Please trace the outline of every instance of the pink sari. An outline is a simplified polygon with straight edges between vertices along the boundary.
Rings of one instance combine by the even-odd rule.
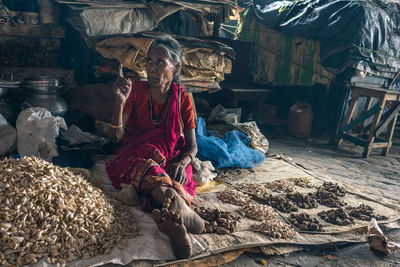
[[[180,103],[180,93],[183,88],[172,82],[170,99],[167,105],[166,123],[159,128],[156,128],[140,136],[128,141],[126,145],[118,150],[116,156],[107,163],[106,167],[109,177],[115,188],[121,189],[121,183],[131,184],[136,190],[140,196],[143,208],[152,208],[150,193],[153,189],[159,186],[167,186],[176,190],[186,201],[189,205],[194,197],[197,185],[192,176],[192,165],[187,165],[186,172],[187,181],[183,186],[170,178],[166,170],[180,159],[185,149],[185,139],[184,139],[179,107]]]

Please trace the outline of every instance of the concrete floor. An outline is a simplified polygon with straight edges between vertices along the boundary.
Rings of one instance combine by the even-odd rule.
[[[370,191],[378,197],[390,198],[390,202],[400,206],[400,155],[400,147],[393,147],[387,157],[380,156],[380,149],[374,150],[368,159],[361,158],[362,149],[346,142],[340,150],[328,145],[328,139],[321,138],[317,139],[300,140],[287,136],[284,130],[276,129],[269,129],[263,132],[270,142],[270,153],[281,154],[285,157],[321,176],[326,175],[349,183],[356,184]],[[267,266],[400,266],[400,251],[394,256],[388,256],[372,251],[367,243],[363,244],[320,248],[307,247],[302,251],[296,252],[283,256],[266,257],[260,254],[242,254],[238,259],[222,266],[228,267],[245,266],[262,266],[261,260],[266,260]],[[386,232],[383,228],[385,234],[400,244],[400,230],[394,230]]]

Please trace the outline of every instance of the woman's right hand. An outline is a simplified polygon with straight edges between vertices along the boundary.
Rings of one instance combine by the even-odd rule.
[[[117,80],[113,83],[113,91],[115,102],[115,104],[124,106],[130,94],[132,86],[132,81],[123,77],[123,66],[124,65],[120,64],[118,72],[118,76]]]

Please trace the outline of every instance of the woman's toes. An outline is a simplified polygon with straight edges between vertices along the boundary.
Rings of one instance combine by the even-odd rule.
[[[163,216],[165,219],[169,219],[170,218],[169,214],[169,210],[165,208],[164,207],[161,211],[162,218]]]
[[[179,223],[179,218],[180,216],[178,214],[174,213],[173,218],[174,221],[178,223]]]
[[[163,207],[169,209],[171,204],[171,199],[169,198],[167,198],[164,200]]]
[[[155,208],[152,212],[153,218],[154,219],[156,223],[160,223],[162,220],[162,215],[160,210],[156,209]]]

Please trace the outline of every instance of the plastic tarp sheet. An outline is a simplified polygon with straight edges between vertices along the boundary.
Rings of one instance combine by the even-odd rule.
[[[394,74],[400,70],[400,36],[399,32],[400,20],[399,6],[392,0],[378,0],[374,1],[362,0],[305,0],[299,1],[247,0],[239,0],[237,4],[250,8],[249,12],[254,12],[263,24],[270,28],[285,34],[320,40],[321,44],[320,56],[322,65],[330,71],[336,73],[342,72],[345,68],[350,67],[379,76],[393,78]]]
[[[193,205],[219,209],[230,212],[242,217],[235,232],[227,235],[208,234],[190,235],[193,247],[193,255],[191,260],[239,249],[264,246],[274,244],[280,244],[284,247],[290,247],[294,245],[310,245],[318,246],[340,244],[363,243],[365,239],[366,227],[369,222],[356,220],[354,224],[347,226],[338,226],[326,223],[321,220],[325,227],[323,232],[309,232],[299,231],[292,239],[276,239],[260,233],[253,231],[253,225],[259,223],[243,216],[238,212],[240,207],[220,201],[217,197],[217,192],[233,189],[236,184],[246,182],[261,184],[277,180],[286,180],[292,178],[308,178],[314,187],[310,188],[295,187],[295,189],[304,192],[308,190],[314,190],[325,181],[340,182],[328,177],[320,178],[309,172],[299,166],[278,158],[270,158],[252,172],[245,170],[231,170],[219,177],[224,183],[213,182],[214,186],[206,188],[201,194],[198,189]],[[80,259],[69,263],[65,266],[99,266],[109,263],[136,266],[134,260],[151,260],[164,261],[175,260],[167,236],[158,231],[150,213],[145,213],[135,206],[131,208],[137,225],[141,233],[138,237],[129,240],[127,247],[121,248],[115,247],[110,254],[97,256],[89,259]],[[388,204],[379,196],[372,195],[360,188],[349,184],[340,183],[348,193],[343,199],[351,205],[367,204],[374,208],[378,214],[385,214],[389,220],[379,222],[380,226],[384,225],[386,229],[400,229],[397,221],[399,217],[398,206],[392,206]],[[104,160],[100,160],[85,177],[91,182],[102,189],[107,195],[114,196],[118,193],[112,186],[106,172]],[[196,266],[193,261],[173,261],[184,266]],[[320,210],[329,209],[321,205],[319,209],[305,210],[314,216]],[[57,265],[49,265],[42,261],[33,267],[52,267]],[[289,214],[279,214],[278,219],[285,223]],[[148,262],[149,267],[157,262]]]

